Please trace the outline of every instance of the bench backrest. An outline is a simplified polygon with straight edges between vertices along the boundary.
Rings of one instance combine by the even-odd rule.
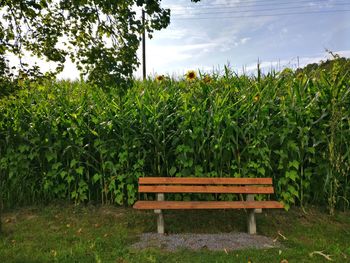
[[[203,178],[189,177],[185,178],[163,177],[143,177],[139,179],[139,192],[142,193],[223,193],[246,194],[271,194],[275,192],[272,186],[272,178]]]

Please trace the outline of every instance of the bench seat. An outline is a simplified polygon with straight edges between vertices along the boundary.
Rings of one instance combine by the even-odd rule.
[[[284,208],[282,204],[276,201],[138,201],[134,204],[133,208],[138,209],[151,209],[149,210],[156,209],[171,210],[178,209],[262,209],[279,209]]]
[[[274,193],[272,178],[224,178],[174,177],[140,177],[139,182],[138,191],[140,194],[144,193],[156,195],[156,201],[139,200],[134,204],[133,209],[153,210],[157,215],[157,232],[164,235],[164,220],[162,210],[191,209],[246,209],[248,213],[248,217],[247,221],[249,234],[256,234],[256,228],[255,213],[261,213],[261,209],[282,209],[283,205],[276,201],[256,201],[254,195],[266,195]],[[241,201],[169,201],[165,200],[165,194],[175,194],[182,194],[189,193],[212,194],[238,194]]]

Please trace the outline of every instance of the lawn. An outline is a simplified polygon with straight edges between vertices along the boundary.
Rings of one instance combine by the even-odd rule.
[[[287,212],[283,211],[267,211],[257,215],[258,229],[259,234],[278,239],[283,247],[277,249],[228,251],[211,252],[205,249],[198,251],[181,250],[174,253],[163,251],[159,249],[152,249],[137,251],[130,249],[130,245],[137,241],[139,233],[156,231],[156,218],[154,213],[134,210],[130,208],[123,208],[111,206],[74,206],[61,204],[41,207],[28,207],[4,212],[3,218],[4,233],[0,239],[0,262],[126,262],[249,262],[280,262],[285,259],[289,262],[330,262],[320,254],[309,255],[315,251],[321,251],[325,254],[330,255],[334,262],[350,262],[350,212],[337,212],[335,216],[329,216],[322,208],[308,207],[303,211],[298,208],[294,208]],[[169,233],[212,233],[245,231],[245,211],[166,211],[165,215],[166,229]]]

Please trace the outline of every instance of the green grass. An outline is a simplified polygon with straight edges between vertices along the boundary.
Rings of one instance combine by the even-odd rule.
[[[154,213],[134,210],[127,208],[85,206],[56,205],[55,206],[23,208],[5,212],[3,217],[4,233],[0,239],[0,262],[4,263],[11,262],[248,262],[249,258],[253,262],[279,262],[283,259],[293,262],[329,262],[320,255],[309,256],[312,251],[322,251],[326,254],[330,254],[335,262],[345,262],[350,261],[350,213],[339,212],[334,216],[329,216],[318,208],[308,208],[305,213],[298,208],[294,208],[288,212],[282,211],[268,211],[257,215],[258,229],[259,233],[279,240],[282,244],[282,248],[261,250],[246,250],[227,252],[212,252],[207,250],[195,251],[183,250],[172,253],[156,249],[136,251],[129,248],[132,243],[137,241],[139,233],[145,232],[156,231],[156,219]],[[245,231],[245,211],[167,211],[165,215],[166,226],[168,233],[216,233],[220,232]],[[287,238],[285,241],[278,232]]]

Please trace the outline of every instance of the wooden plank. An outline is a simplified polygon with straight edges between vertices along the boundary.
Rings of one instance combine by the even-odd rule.
[[[272,185],[272,178],[209,178],[197,177],[199,178],[193,177],[185,177],[181,178],[181,177],[176,178],[172,177],[140,177],[139,180],[139,184],[177,184],[184,184],[184,185],[188,184],[192,185],[201,184],[206,184],[221,185],[225,184],[252,185]]]
[[[150,193],[230,193],[253,194],[269,194],[274,193],[273,187],[269,186],[263,187],[265,186],[204,186],[200,185],[192,186],[184,185],[186,186],[170,185],[139,185],[139,192]]]
[[[258,208],[267,209],[279,209],[284,208],[282,204],[276,201],[138,201],[134,204],[133,208],[138,209],[197,209],[254,209]]]

